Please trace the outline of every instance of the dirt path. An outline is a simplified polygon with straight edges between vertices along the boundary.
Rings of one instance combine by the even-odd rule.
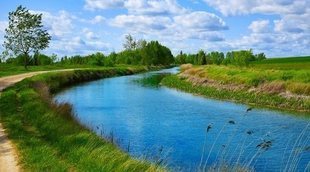
[[[17,152],[14,146],[11,141],[7,138],[7,135],[1,123],[0,124],[0,172],[16,172],[21,171],[19,164],[18,166],[18,161]],[[62,70],[42,71],[35,72],[31,72],[23,74],[16,75],[4,77],[0,78],[0,95],[2,90],[26,78],[32,77],[32,76],[44,73],[52,72],[69,71],[76,70],[74,69],[66,69]]]

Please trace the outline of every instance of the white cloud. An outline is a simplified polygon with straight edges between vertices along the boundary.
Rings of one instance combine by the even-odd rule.
[[[8,22],[6,21],[0,21],[0,34],[3,33],[5,33],[5,30],[8,26]]]
[[[99,38],[96,34],[89,29],[88,28],[84,28],[82,32],[83,34],[84,36],[85,34],[86,39],[89,40],[98,40]]]
[[[253,32],[258,33],[265,33],[270,31],[269,22],[269,20],[257,20],[259,21],[254,21],[250,24],[248,28]]]
[[[135,32],[139,32],[143,33],[144,32],[148,32],[156,30],[163,30],[167,28],[171,22],[171,19],[168,17],[157,16],[155,17],[139,15],[118,15],[112,20],[110,24],[113,26],[130,29],[130,30]]]
[[[296,55],[309,54],[310,38],[310,0],[300,0],[296,1],[292,0],[253,0],[249,1],[245,0],[233,0],[229,1],[221,0],[203,0],[218,10],[224,15],[239,15],[262,14],[266,15],[273,14],[280,18],[271,22],[268,20],[261,20],[253,21],[248,27],[251,31],[251,33],[240,38],[226,41],[226,45],[234,49],[246,49],[252,48],[258,51],[263,51],[270,55],[289,55],[287,54]]]
[[[86,40],[82,39],[79,35],[74,37],[68,38],[64,38],[61,40],[59,40],[51,42],[51,47],[46,51],[49,52],[55,53],[59,55],[74,55],[78,54],[81,55],[85,55],[96,52],[100,51],[101,52],[107,52],[109,49],[109,44],[99,40]]]
[[[117,8],[124,8],[128,10],[129,14],[144,15],[154,15],[175,14],[179,14],[185,12],[186,10],[178,4],[176,0],[86,0],[84,5],[85,9],[94,10],[98,9],[101,10]]]
[[[150,15],[163,15],[180,14],[185,13],[187,10],[179,5],[176,0],[127,0],[126,2],[125,0],[124,7],[129,10],[127,11],[131,14]]]
[[[124,4],[123,0],[86,0],[86,4],[84,6],[85,9],[92,10],[101,9],[116,8],[120,8],[124,6]]]
[[[67,12],[62,10],[63,11],[60,11],[55,15],[49,12],[43,11],[30,11],[34,13],[38,13],[42,14],[43,25],[51,35],[53,39],[58,39],[62,37],[67,34],[69,34],[71,33],[73,28],[74,28],[73,24],[73,20],[77,18]]]
[[[253,13],[274,14],[300,14],[305,12],[309,6],[310,5],[310,1],[306,0],[296,0],[298,1],[292,0],[250,0],[252,1],[244,0],[232,0],[228,1],[224,0],[203,0],[206,2],[211,6],[215,8],[225,15],[233,15],[248,14]]]
[[[91,20],[90,21],[91,24],[97,24],[102,22],[106,20],[103,16],[99,15],[96,16]]]
[[[276,20],[274,21],[275,27],[275,31],[280,32],[292,32],[290,33],[310,32],[310,8],[307,12],[307,13],[299,15],[293,14],[283,16],[280,20]]]
[[[181,15],[174,17],[175,25],[176,23],[177,27],[183,27],[186,29],[194,29],[198,31],[216,31],[228,29],[228,28],[223,20],[219,17],[214,14],[202,11],[196,11],[187,14]]]
[[[66,11],[60,11],[54,14],[49,12],[43,11],[30,11],[34,13],[39,13],[43,14],[43,25],[48,31],[52,37],[49,48],[42,52],[50,54],[55,53],[62,56],[65,55],[72,55],[77,54],[84,55],[98,51],[105,52],[109,49],[109,45],[104,41],[99,39],[99,33],[95,33],[91,30],[87,28],[83,28],[78,24],[79,22],[96,24],[105,21],[105,17],[98,15],[93,18],[94,19],[88,20],[82,19],[75,16]],[[78,29],[81,32],[77,32]]]
[[[200,39],[212,41],[219,41],[223,40],[222,35],[218,33],[218,31],[228,29],[224,21],[219,17],[213,14],[201,11],[194,12],[190,12],[185,14],[176,15],[172,17],[168,16],[160,16],[138,15],[120,15],[115,17],[110,23],[113,26],[123,28],[127,30],[132,33],[139,33],[152,35],[156,35],[156,37],[166,37],[170,39],[179,39],[177,40],[186,39]]]

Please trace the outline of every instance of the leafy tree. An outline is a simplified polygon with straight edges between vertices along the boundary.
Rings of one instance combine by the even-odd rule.
[[[239,66],[248,66],[251,60],[252,62],[254,57],[255,60],[252,50],[242,50],[240,51],[233,51],[232,54],[233,52],[233,57],[232,64]]]
[[[197,64],[202,65],[203,65],[207,64],[206,59],[206,53],[202,50],[200,50],[197,55]]]
[[[260,54],[256,54],[255,57],[257,61],[261,61],[265,59],[266,59],[266,57],[264,53],[258,53]]]
[[[32,59],[30,59],[29,65],[50,65],[54,63],[57,57],[54,56],[56,55],[48,56],[43,54],[37,53],[34,54]]]
[[[152,41],[148,43],[147,44],[143,49],[141,49],[142,65],[143,64],[148,65],[168,65],[174,62],[174,59],[170,49],[162,45],[157,41]]]
[[[233,60],[233,53],[231,52],[227,52],[226,54],[226,58],[224,59],[222,63],[225,65],[231,64]]]
[[[117,55],[117,53],[113,52],[111,52],[107,58],[111,60],[110,61],[114,64],[116,63]]]
[[[137,49],[141,49],[145,47],[147,45],[147,41],[142,39],[141,39],[137,41],[136,46]]]
[[[176,64],[185,64],[186,62],[186,54],[185,54],[181,51],[180,50],[180,54],[177,55],[175,61]]]
[[[210,62],[208,63],[220,65],[224,59],[224,53],[215,51],[214,51],[208,54],[209,59],[210,57]]]
[[[24,66],[26,69],[30,58],[30,53],[36,53],[40,50],[47,48],[51,37],[46,30],[43,29],[42,20],[42,14],[32,14],[24,7],[20,6],[14,11],[9,13],[9,24],[5,31],[6,32],[4,46],[6,50],[12,52],[16,55],[24,55]]]
[[[126,50],[132,50],[136,49],[137,45],[137,43],[133,37],[129,34],[125,36],[125,43],[123,45]]]

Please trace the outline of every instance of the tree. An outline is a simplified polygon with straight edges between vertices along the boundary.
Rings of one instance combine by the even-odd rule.
[[[220,65],[224,59],[224,53],[215,51],[214,51],[210,53],[209,52],[208,56],[210,60],[209,64],[210,63],[211,64],[215,64]]]
[[[126,50],[132,50],[136,49],[137,43],[133,37],[129,34],[125,36],[125,43],[123,45]]]
[[[197,55],[198,61],[199,62],[197,64],[201,65],[205,65],[206,63],[206,53],[202,50],[200,50]]]
[[[28,11],[25,7],[20,6],[14,11],[9,13],[9,23],[8,28],[5,29],[6,34],[5,35],[5,41],[3,45],[8,52],[12,52],[16,55],[24,55],[24,66],[26,69],[30,58],[30,53],[37,53],[41,50],[47,48],[51,37],[46,30],[43,29],[42,20],[42,14],[33,14]]]
[[[147,41],[143,39],[141,39],[137,41],[136,46],[137,49],[141,49],[145,47],[147,45]]]
[[[176,56],[175,60],[176,64],[185,64],[186,62],[186,54],[183,53],[183,51],[179,51],[181,52]]]
[[[266,57],[264,53],[260,53],[255,55],[257,61],[261,61],[265,59],[266,59]]]

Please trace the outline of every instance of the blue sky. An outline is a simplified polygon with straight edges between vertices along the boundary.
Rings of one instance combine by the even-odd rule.
[[[125,34],[132,34],[136,39],[157,40],[169,47],[175,55],[180,51],[192,53],[202,49],[208,52],[216,50],[225,52],[233,50],[248,49],[252,48],[255,53],[264,52],[270,57],[305,55],[310,55],[310,0],[229,0],[157,0],[43,0],[1,0],[0,5],[0,42],[4,41],[3,35],[8,22],[8,13],[15,10],[18,5],[23,5],[34,13],[42,13],[44,26],[52,36],[52,40],[48,49],[43,52],[49,54],[55,53],[60,56],[66,55],[87,54],[99,51],[106,54],[115,51],[122,51]]]

